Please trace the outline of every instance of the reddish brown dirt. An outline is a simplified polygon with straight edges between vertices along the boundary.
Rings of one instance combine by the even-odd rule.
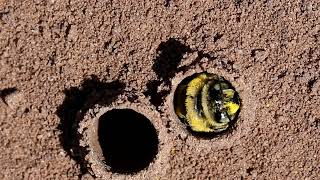
[[[320,33],[320,4],[317,0],[309,1],[292,1],[268,0],[261,2],[244,1],[238,0],[228,2],[218,1],[192,1],[166,0],[139,2],[141,1],[80,1],[68,0],[26,1],[0,0],[0,143],[0,179],[94,179],[83,155],[73,125],[78,110],[86,110],[100,98],[110,97],[109,91],[113,92],[112,97],[137,104],[150,100],[148,109],[152,109],[159,117],[152,119],[158,131],[163,134],[159,137],[159,142],[167,141],[171,143],[161,145],[154,164],[162,162],[166,165],[153,166],[133,175],[109,176],[116,178],[125,177],[153,179],[206,179],[210,177],[214,179],[319,179],[320,169]],[[170,94],[176,85],[176,80],[186,73],[191,73],[193,69],[197,71],[206,70],[221,74],[231,81],[239,92],[243,104],[238,121],[233,129],[226,133],[211,139],[197,138],[183,131],[179,124],[170,113]]]

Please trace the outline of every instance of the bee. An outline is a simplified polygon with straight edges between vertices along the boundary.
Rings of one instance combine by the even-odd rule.
[[[195,74],[184,79],[178,86],[174,95],[174,110],[179,119],[189,127],[192,131],[201,133],[220,132],[226,130],[231,122],[236,118],[240,108],[240,99],[237,93],[230,83],[223,78],[215,74],[204,72]]]

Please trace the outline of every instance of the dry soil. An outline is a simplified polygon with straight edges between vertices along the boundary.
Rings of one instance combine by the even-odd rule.
[[[114,1],[110,0],[85,1],[81,0],[0,0],[0,179],[92,179],[96,178],[131,179],[259,179],[320,179],[320,171],[320,4],[318,0],[305,1],[283,0],[248,1],[244,0],[223,1],[187,0]],[[96,115],[104,109],[118,106],[136,109],[149,119],[158,135],[158,149],[153,158],[143,169],[125,173],[108,169],[108,164],[104,167],[91,163],[90,148],[83,133],[87,130],[86,122],[96,119]],[[238,121],[225,133],[208,138],[198,137],[185,131],[172,112],[171,94],[182,77],[201,71],[213,72],[223,76],[231,82],[240,94],[242,105]]]

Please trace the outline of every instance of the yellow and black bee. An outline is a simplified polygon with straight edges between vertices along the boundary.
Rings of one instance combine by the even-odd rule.
[[[182,121],[190,127],[193,132],[220,132],[226,130],[228,127],[230,122],[234,120],[240,108],[240,100],[238,95],[230,83],[223,78],[215,74],[211,74],[206,72],[198,73],[184,79],[178,86],[174,95],[174,108],[175,112],[181,121]]]

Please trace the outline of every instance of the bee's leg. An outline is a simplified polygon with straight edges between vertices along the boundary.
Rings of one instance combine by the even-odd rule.
[[[226,122],[217,122],[217,121],[214,116],[214,115],[216,111],[215,105],[214,103],[210,103],[209,90],[212,85],[214,85],[214,81],[210,81],[206,84],[205,84],[202,90],[201,95],[202,108],[208,124],[210,124],[213,128],[214,129],[225,129],[228,127],[228,123]]]

